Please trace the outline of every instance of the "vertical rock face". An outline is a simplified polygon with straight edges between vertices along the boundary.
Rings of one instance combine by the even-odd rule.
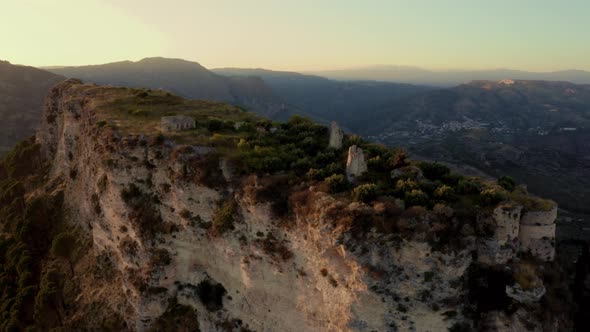
[[[557,215],[557,206],[554,206],[550,211],[529,211],[524,213],[520,222],[520,233],[519,231],[520,249],[523,252],[528,252],[540,259],[548,261],[553,261],[555,254],[555,238],[556,226],[555,222]]]
[[[367,164],[365,160],[363,150],[354,145],[349,148],[348,153],[346,168],[346,174],[349,181],[353,181],[355,178],[360,176],[367,171]]]
[[[492,236],[488,238],[483,238],[478,241],[478,262],[491,265],[500,264],[504,264],[510,260],[518,249],[519,224],[520,220],[522,207],[518,205],[501,205],[494,209],[491,215],[482,219],[480,223],[481,227],[489,228],[494,230]]]
[[[329,147],[337,149],[339,149],[342,147],[343,133],[336,122],[332,122],[330,128]]]
[[[504,264],[513,258],[517,251],[528,253],[541,260],[552,261],[555,255],[555,235],[557,210],[556,206],[548,211],[530,211],[522,212],[523,208],[519,205],[504,205],[496,207],[490,216],[481,218],[480,223],[481,227],[494,230],[490,237],[478,239],[478,262],[491,265],[498,264]]]

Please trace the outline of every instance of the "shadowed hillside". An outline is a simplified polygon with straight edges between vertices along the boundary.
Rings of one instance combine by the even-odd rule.
[[[493,175],[509,174],[530,187],[531,191],[556,199],[565,209],[589,212],[586,199],[590,196],[588,177],[590,166],[590,105],[590,86],[561,82],[504,80],[500,82],[478,81],[452,88],[433,91],[394,102],[374,113],[372,125],[366,127],[363,133],[384,143],[406,145],[414,152],[429,158],[470,164]]]
[[[265,83],[271,87],[276,94],[301,111],[315,118],[328,121],[336,120],[343,124],[350,130],[355,131],[362,129],[371,122],[362,110],[372,109],[391,102],[401,97],[416,93],[431,90],[429,87],[406,84],[364,81],[340,82],[313,75],[305,75],[293,72],[274,71],[261,69],[221,68],[211,70],[217,73],[231,77],[246,77],[257,76],[263,79]]]
[[[31,67],[13,65],[8,62],[0,61],[0,120],[0,153],[4,153],[14,146],[17,142],[33,134],[41,116],[43,99],[51,86],[63,79],[64,77]]]

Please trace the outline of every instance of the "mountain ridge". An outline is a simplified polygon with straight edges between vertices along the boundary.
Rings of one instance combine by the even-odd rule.
[[[130,87],[138,87],[168,90],[187,98],[209,100],[226,102],[249,108],[258,113],[271,118],[284,118],[288,117],[287,105],[267,87],[264,86],[264,82],[254,79],[239,81],[216,74],[208,70],[197,62],[180,59],[174,59],[159,57],[151,57],[136,61],[123,61],[104,64],[75,67],[66,67],[51,69],[52,72],[65,76],[99,84],[107,84]]]

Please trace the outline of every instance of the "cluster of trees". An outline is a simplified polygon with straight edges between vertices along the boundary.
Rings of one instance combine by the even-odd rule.
[[[33,189],[38,183],[38,178],[30,178],[29,173],[43,177],[44,164],[39,152],[39,147],[32,138],[19,144],[0,161],[0,331],[20,331],[28,328],[45,329],[61,325],[63,306],[61,292],[63,280],[62,274],[51,268],[43,270],[41,262],[59,256],[72,264],[72,255],[75,248],[75,239],[68,233],[60,233],[62,196],[38,195],[25,200],[26,189]]]
[[[465,206],[472,209],[478,206],[491,206],[507,198],[507,194],[516,189],[516,183],[511,178],[505,177],[499,178],[497,186],[489,187],[477,178],[463,176],[453,172],[444,164],[428,162],[409,162],[404,150],[367,142],[356,136],[346,136],[343,143],[343,148],[339,150],[329,148],[327,128],[302,117],[294,116],[288,122],[274,125],[268,120],[255,125],[259,130],[253,130],[237,144],[238,152],[235,156],[236,162],[244,173],[268,173],[289,172],[298,177],[305,175],[310,180],[324,182],[332,193],[349,192],[354,200],[369,201],[379,196],[392,196],[404,200],[406,207],[421,206],[431,209],[437,204]],[[356,188],[347,181],[344,173],[347,148],[353,144],[363,148],[369,171],[359,179]],[[392,179],[391,172],[397,169],[405,169],[400,175]]]
[[[235,159],[244,173],[274,173],[284,171],[293,171],[299,175],[305,174],[310,168],[323,169],[330,163],[337,159],[336,151],[327,149],[328,142],[327,138],[328,132],[326,127],[315,124],[310,119],[294,116],[289,121],[270,128],[270,122],[261,123],[260,129],[250,133],[245,140],[239,143],[239,150]]]

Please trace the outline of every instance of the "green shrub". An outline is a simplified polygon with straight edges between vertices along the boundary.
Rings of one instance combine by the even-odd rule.
[[[422,170],[425,177],[432,180],[442,180],[446,176],[450,175],[450,170],[447,166],[437,163],[423,162],[418,163],[418,167]]]
[[[308,179],[313,180],[319,180],[323,177],[324,173],[323,170],[320,169],[310,168],[307,173],[306,175]]]
[[[208,120],[205,125],[207,129],[211,132],[213,132],[221,130],[223,126],[223,122],[221,120],[215,119],[210,119],[212,120]]]
[[[451,186],[443,185],[439,187],[434,191],[434,196],[439,199],[447,201],[453,201],[456,199],[454,190]]]
[[[482,204],[482,205],[487,206],[492,206],[497,204],[503,201],[506,197],[505,193],[500,190],[497,188],[488,188],[481,191],[480,196]]]
[[[309,118],[297,115],[293,115],[289,120],[288,124],[289,123],[291,125],[302,125],[309,126],[313,125],[313,121],[310,119]]]
[[[417,206],[427,206],[429,203],[429,199],[428,195],[421,190],[419,189],[414,189],[409,192],[406,193],[404,199],[406,206],[406,207]]]
[[[132,183],[121,190],[121,196],[123,200],[131,209],[129,216],[131,223],[136,226],[139,233],[142,237],[147,237],[152,236],[156,233],[164,230],[160,212],[157,206],[160,202],[157,196],[143,192],[139,187]]]
[[[176,297],[169,300],[167,309],[161,316],[157,318],[147,332],[179,332],[200,331],[197,311],[190,306],[179,304]],[[108,329],[110,331],[121,330],[123,329]]]
[[[214,214],[212,222],[215,232],[219,234],[222,234],[227,231],[233,229],[233,224],[235,219],[235,215],[237,211],[236,203],[230,199],[224,201],[216,210]]]
[[[377,187],[376,185],[372,183],[367,183],[369,184],[363,184],[358,186],[353,189],[352,194],[353,200],[363,202],[367,202],[373,200],[377,195]]]
[[[396,182],[396,186],[395,188],[398,192],[403,193],[410,191],[414,189],[418,189],[419,187],[419,183],[411,179],[401,179]]]
[[[511,192],[516,188],[516,182],[510,177],[506,176],[502,176],[497,180],[497,184],[499,185],[508,191]]]
[[[333,193],[341,192],[346,190],[348,186],[348,183],[344,175],[340,174],[334,174],[324,179],[326,183],[330,188],[330,192]]]
[[[464,178],[460,180],[459,181],[456,187],[456,191],[460,194],[467,195],[479,194],[483,186],[480,180],[476,178],[470,177],[468,178]]]

